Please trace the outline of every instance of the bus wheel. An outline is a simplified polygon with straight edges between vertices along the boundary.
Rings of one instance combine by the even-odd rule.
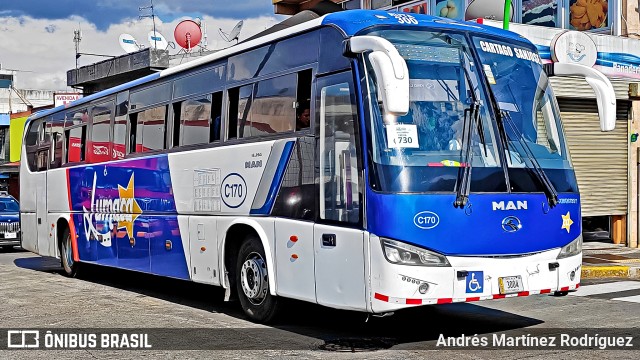
[[[266,262],[263,248],[257,236],[251,234],[244,242],[240,248],[237,260],[236,273],[236,286],[240,302],[243,309],[246,314],[251,320],[262,323],[267,323],[274,319],[278,310],[278,299],[270,294],[268,275],[269,270]]]
[[[61,264],[63,268],[65,276],[73,278],[77,276],[78,271],[79,267],[79,263],[75,262],[73,258],[73,253],[71,243],[71,237],[68,227],[64,232],[60,246],[60,254]]]
[[[567,296],[569,292],[567,291],[555,291],[553,294],[553,296],[560,297]]]

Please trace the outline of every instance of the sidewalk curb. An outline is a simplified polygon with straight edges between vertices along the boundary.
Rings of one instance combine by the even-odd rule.
[[[581,279],[613,278],[640,279],[640,268],[635,267],[623,266],[587,266],[583,265],[581,272]]]

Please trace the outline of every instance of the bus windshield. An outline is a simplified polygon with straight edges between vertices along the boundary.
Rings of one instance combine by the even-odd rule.
[[[496,146],[498,138],[489,116],[488,101],[481,85],[481,70],[475,64],[466,38],[461,34],[421,31],[380,30],[369,34],[383,37],[392,42],[406,61],[410,77],[410,109],[404,117],[383,117],[377,107],[372,107],[373,114],[370,126],[371,149],[373,166],[372,188],[385,192],[401,192],[454,191],[459,168],[470,165],[474,168],[471,177],[471,191],[506,191],[506,185]],[[371,70],[369,80],[369,94],[374,99],[377,91]],[[465,133],[470,133],[470,155],[465,157],[464,147],[467,140]]]
[[[557,104],[547,76],[544,72],[540,58],[534,47],[521,43],[508,43],[491,39],[474,37],[474,44],[479,54],[481,65],[505,121],[505,130],[508,140],[505,151],[510,180],[515,191],[533,191],[529,172],[525,169],[532,168],[530,157],[534,156],[540,166],[551,179],[553,183],[565,191],[571,179],[564,178],[564,184],[560,175],[573,173],[564,171],[572,168],[565,142]]]

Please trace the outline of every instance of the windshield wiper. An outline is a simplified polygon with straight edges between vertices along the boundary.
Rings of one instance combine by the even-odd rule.
[[[556,206],[558,202],[558,194],[550,180],[538,162],[530,148],[527,144],[522,134],[514,123],[508,111],[500,111],[499,116],[503,129],[504,127],[505,120],[510,129],[513,131],[517,138],[519,143],[525,152],[531,163],[532,167],[531,169],[540,183],[542,184],[544,192],[547,198],[550,209]],[[504,142],[508,142],[506,131],[504,134]],[[503,136],[501,132],[500,136]],[[524,161],[525,165],[526,161]]]
[[[473,88],[470,76],[466,67],[462,67],[468,85],[472,103],[469,107],[464,110],[463,121],[463,137],[462,141],[463,145],[463,157],[458,172],[456,184],[456,198],[453,204],[455,208],[464,208],[468,201],[470,190],[470,182],[472,166],[473,154],[471,150],[471,141],[473,124],[477,127],[479,138],[484,147],[485,153],[487,152],[483,125],[480,116],[480,102],[477,97]]]
[[[463,125],[463,136],[462,141],[463,147],[462,151],[463,157],[458,170],[456,185],[456,198],[453,205],[457,208],[464,208],[468,201],[470,190],[470,183],[472,166],[473,154],[471,150],[471,143],[472,131],[474,123],[478,127],[479,131],[482,129],[482,124],[477,124],[482,121],[479,119],[480,111],[480,106],[478,101],[474,100],[470,107],[464,110]],[[484,136],[483,132],[480,139],[484,143]]]

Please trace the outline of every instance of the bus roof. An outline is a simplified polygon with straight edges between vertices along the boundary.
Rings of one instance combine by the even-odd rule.
[[[236,45],[197,59],[117,86],[91,95],[62,106],[38,112],[29,117],[28,121],[55,113],[65,109],[88,103],[99,98],[117,93],[157,79],[179,73],[253,48],[272,41],[323,26],[334,26],[340,29],[348,37],[352,36],[365,29],[373,26],[390,25],[412,27],[419,26],[461,31],[472,31],[482,35],[490,35],[518,41],[530,43],[527,39],[518,34],[497,28],[466,21],[457,21],[445,18],[413,13],[395,13],[379,10],[348,10],[328,14],[318,18]],[[402,17],[411,17],[419,22],[406,24]]]

